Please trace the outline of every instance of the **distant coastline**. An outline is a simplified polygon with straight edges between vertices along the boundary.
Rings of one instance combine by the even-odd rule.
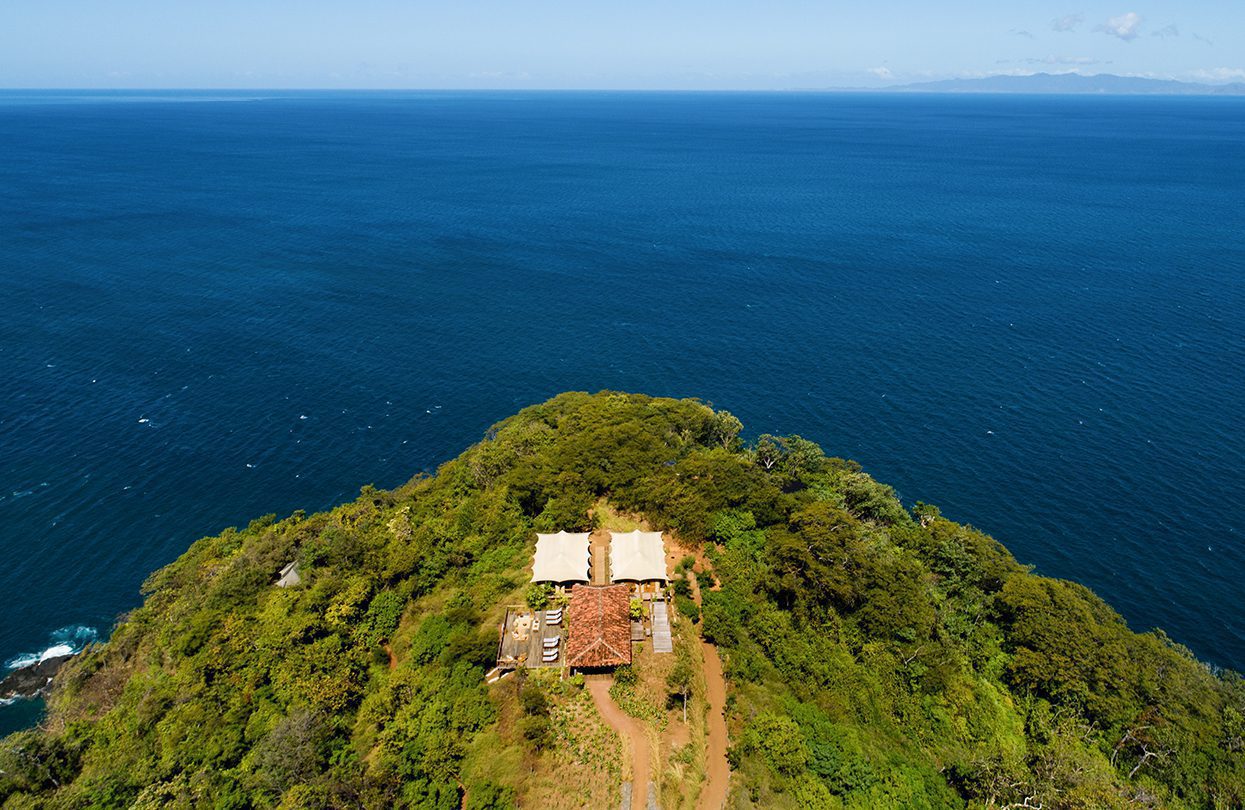
[[[1173,95],[1196,96],[1245,96],[1245,83],[1211,84],[1108,74],[1085,75],[1074,73],[1038,73],[1029,75],[1000,75],[977,78],[962,78],[897,85],[882,88],[883,92],[948,93],[1076,94],[1081,95]]]

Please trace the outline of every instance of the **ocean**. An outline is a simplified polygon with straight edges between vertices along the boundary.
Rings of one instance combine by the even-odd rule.
[[[740,416],[749,433],[800,433],[896,487],[907,504],[921,499],[992,534],[1040,572],[1088,584],[1141,631],[1158,625],[1213,665],[1245,669],[1245,544],[1240,526],[1245,477],[1245,100],[1228,98],[622,93],[1,93],[0,120],[0,664],[11,666],[106,634],[119,615],[138,604],[142,580],[198,538],[267,513],[323,509],[353,497],[363,483],[391,487],[459,453],[497,420],[561,391],[612,389],[701,398]],[[0,732],[31,722],[37,706],[0,707]]]

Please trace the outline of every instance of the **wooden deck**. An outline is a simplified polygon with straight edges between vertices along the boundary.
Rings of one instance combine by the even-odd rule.
[[[544,621],[544,611],[534,612],[525,607],[510,607],[507,611],[501,631],[496,665],[501,669],[513,669],[523,666],[530,668],[561,667],[565,660],[565,619],[561,625],[547,626]],[[544,662],[543,657],[543,640],[557,636],[562,638],[558,658],[552,662]]]

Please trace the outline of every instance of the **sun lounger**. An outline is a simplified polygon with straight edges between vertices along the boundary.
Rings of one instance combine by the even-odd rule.
[[[559,645],[560,641],[560,637],[552,637],[543,641],[543,645],[546,650],[551,648],[555,648]]]
[[[553,650],[554,651],[549,651],[543,656],[542,661],[546,663],[551,663],[557,661],[560,656],[559,651]]]

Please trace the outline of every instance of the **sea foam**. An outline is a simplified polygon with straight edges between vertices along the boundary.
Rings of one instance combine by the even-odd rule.
[[[47,646],[40,651],[20,654],[4,662],[2,670],[14,670],[36,665],[53,658],[80,653],[85,646],[98,638],[98,631],[94,628],[82,625],[73,625],[56,630],[50,635]]]

